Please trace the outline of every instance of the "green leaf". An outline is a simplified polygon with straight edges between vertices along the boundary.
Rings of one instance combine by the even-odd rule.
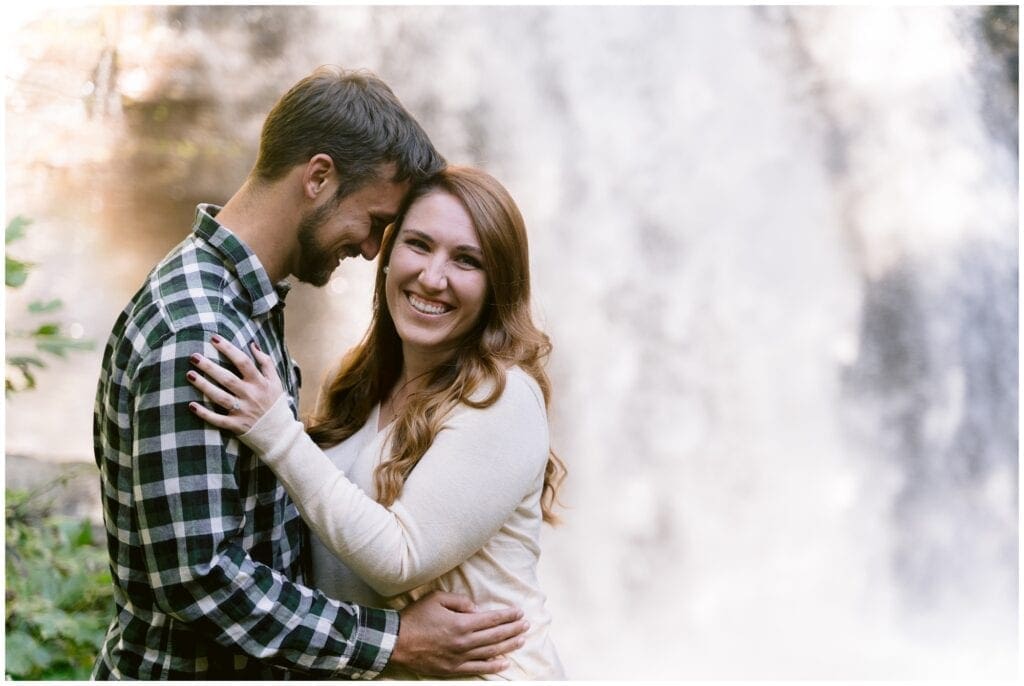
[[[6,651],[6,672],[14,676],[31,677],[36,670],[44,668],[54,660],[50,651],[29,634],[24,632],[11,632],[6,635],[5,647]]]
[[[72,540],[73,544],[76,548],[84,546],[89,546],[93,544],[92,526],[88,520],[82,520],[78,531]]]
[[[91,341],[85,340],[86,341],[77,340],[64,337],[55,336],[46,338],[37,341],[36,346],[38,350],[52,354],[59,357],[64,358],[69,350],[91,350],[95,344]]]
[[[33,620],[39,632],[39,636],[44,640],[52,640],[73,631],[75,624],[75,620],[65,612],[57,608],[54,608],[47,612],[37,614]]]
[[[59,309],[63,306],[63,302],[59,299],[54,299],[48,302],[38,301],[34,301],[28,305],[28,312],[35,314],[39,314],[53,312]]]
[[[96,648],[88,652],[95,654],[99,649],[106,631],[106,622],[98,631],[94,623],[85,622],[80,618],[76,617],[74,621],[64,631],[63,636],[73,643]]]
[[[20,215],[16,215],[7,225],[5,235],[5,245],[20,239],[24,236],[26,227],[31,224],[32,220]]]
[[[17,288],[23,285],[27,278],[29,269],[32,265],[26,262],[20,261],[9,256],[5,256],[5,283],[7,287]]]
[[[36,585],[36,590],[38,594],[38,600],[42,603],[53,605],[60,596],[62,582],[58,570],[51,565],[49,565],[45,568],[41,566],[37,569],[33,580]],[[33,620],[39,615],[43,613],[36,613]]]
[[[19,356],[12,356],[7,358],[6,362],[13,366],[26,369],[31,366],[42,368],[46,367],[42,360],[37,357],[33,356],[17,355]]]
[[[35,337],[54,336],[59,335],[60,331],[60,324],[51,322],[40,325],[31,335]]]

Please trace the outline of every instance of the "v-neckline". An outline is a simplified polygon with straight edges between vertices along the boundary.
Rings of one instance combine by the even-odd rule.
[[[382,403],[377,403],[370,418],[375,429],[375,434],[378,435],[384,432],[394,421],[393,417],[385,426],[380,426],[381,417]]]

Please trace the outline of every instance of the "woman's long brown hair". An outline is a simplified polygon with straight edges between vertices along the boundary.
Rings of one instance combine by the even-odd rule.
[[[467,167],[451,166],[412,190],[406,198],[396,220],[383,237],[375,284],[371,324],[362,341],[346,355],[337,374],[327,383],[308,428],[310,436],[322,447],[332,446],[354,434],[366,422],[375,405],[383,401],[394,388],[403,365],[401,341],[386,305],[384,267],[388,262],[403,220],[413,203],[432,192],[448,193],[460,201],[469,214],[481,244],[488,291],[480,321],[459,343],[451,359],[429,372],[423,387],[411,396],[394,421],[390,455],[378,466],[374,479],[379,503],[390,506],[398,496],[408,475],[425,453],[453,410],[461,404],[483,409],[495,403],[505,389],[506,369],[517,365],[535,379],[542,392],[546,408],[550,403],[550,382],[543,366],[552,348],[548,336],[534,324],[531,313],[528,245],[524,221],[515,203],[501,184],[483,171]],[[552,524],[559,521],[553,510],[566,469],[554,451],[549,452],[541,500],[543,520]],[[471,399],[481,387],[491,392],[479,401]]]

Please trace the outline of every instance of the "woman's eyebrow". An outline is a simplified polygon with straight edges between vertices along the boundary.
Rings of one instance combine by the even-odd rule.
[[[426,233],[422,231],[416,229],[410,228],[403,228],[403,233],[410,234],[428,241],[433,242],[433,237]]]
[[[408,234],[412,235],[432,243],[436,242],[430,234],[420,230],[412,228],[403,228],[402,232]],[[482,249],[475,245],[467,244],[461,244],[455,247],[455,251],[471,252],[482,256]]]

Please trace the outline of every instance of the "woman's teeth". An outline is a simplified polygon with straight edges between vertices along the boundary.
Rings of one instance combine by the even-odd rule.
[[[411,293],[407,296],[410,303],[414,309],[425,314],[436,315],[443,314],[451,308],[444,304],[427,301]]]

